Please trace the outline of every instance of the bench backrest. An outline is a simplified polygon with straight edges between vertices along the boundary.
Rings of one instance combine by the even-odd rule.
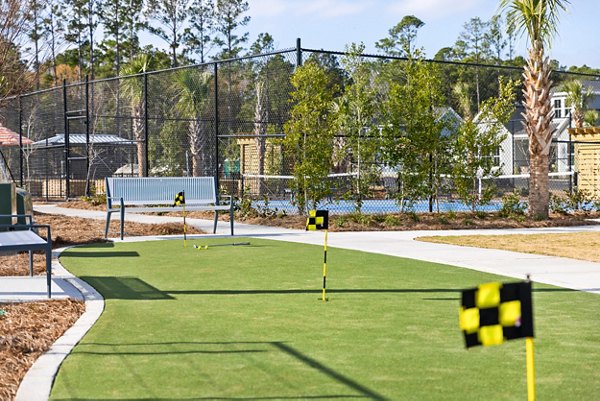
[[[185,204],[205,204],[216,203],[217,201],[214,177],[106,177],[106,186],[107,202],[109,209],[113,204],[119,204],[119,199],[123,198],[124,204],[128,205],[161,204],[168,205],[173,203],[176,196],[179,192],[185,192]]]

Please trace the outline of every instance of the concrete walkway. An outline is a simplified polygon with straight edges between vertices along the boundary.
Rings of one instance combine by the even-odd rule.
[[[419,231],[384,232],[341,232],[329,233],[328,246],[410,258],[452,265],[505,276],[522,279],[529,275],[532,281],[600,294],[600,264],[577,260],[504,251],[428,243],[414,240],[420,236],[451,235],[475,235],[557,233],[600,231],[600,226],[584,226],[534,229]],[[48,399],[54,377],[62,361],[96,321],[103,310],[103,300],[95,290],[63,269],[58,261],[54,259],[53,293],[57,297],[69,297],[86,300],[86,313],[53,346],[49,351],[37,360],[24,379],[17,394],[16,401],[44,401]],[[236,237],[258,237],[268,239],[322,245],[324,233],[235,223]],[[0,302],[46,299],[45,278],[24,278],[2,277],[0,281]],[[104,220],[106,212],[78,210],[58,207],[54,205],[37,205],[33,208],[38,212]],[[126,221],[149,223],[181,222],[181,218],[127,213]],[[187,218],[188,224],[206,232],[212,232],[213,221]],[[220,222],[216,236],[229,236],[228,224]],[[154,239],[159,237],[125,237],[124,242],[142,241]]]
[[[417,231],[341,232],[330,233],[328,240],[330,246],[422,260],[452,265],[505,276],[523,279],[529,274],[532,281],[578,290],[586,291],[600,294],[600,263],[596,263],[565,258],[519,253],[499,250],[464,247],[415,241],[420,236],[455,235],[531,234],[542,233],[566,233],[592,231],[600,231],[600,225],[592,226],[542,228],[528,229],[456,230]],[[236,223],[235,228],[236,236],[254,236],[270,239],[304,243],[323,244],[323,232],[310,232],[274,227],[258,226]],[[36,205],[35,210],[40,212],[91,218],[104,220],[106,215],[104,211],[85,211],[58,207],[54,205]],[[128,213],[125,220],[147,223],[181,222],[181,218]],[[187,218],[187,223],[206,232],[212,232],[213,221]],[[216,235],[225,236],[229,233],[228,224],[220,221]],[[143,238],[126,236],[125,241],[138,241]]]

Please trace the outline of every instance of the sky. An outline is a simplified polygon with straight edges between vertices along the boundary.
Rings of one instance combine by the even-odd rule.
[[[274,37],[276,50],[295,47],[297,37],[302,39],[302,48],[343,51],[347,44],[364,42],[367,53],[377,53],[374,43],[388,35],[388,30],[394,26],[406,15],[414,15],[426,23],[418,32],[417,46],[424,48],[427,57],[432,58],[439,49],[453,45],[468,20],[476,16],[487,22],[497,11],[499,0],[248,0],[250,6],[249,15],[251,20],[246,29],[250,34],[249,44],[253,42],[261,32],[268,32]],[[571,0],[566,12],[561,14],[558,35],[553,41],[549,56],[565,66],[586,64],[591,67],[600,68],[600,45],[597,41],[596,23],[600,10],[600,0]],[[526,37],[522,36],[518,42],[517,54],[526,56]]]

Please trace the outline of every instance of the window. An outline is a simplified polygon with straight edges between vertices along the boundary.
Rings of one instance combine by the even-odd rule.
[[[501,149],[499,145],[498,147],[496,147],[493,157],[493,165],[499,167],[501,164],[500,157]]]
[[[561,118],[562,116],[562,104],[561,99],[555,99],[554,102],[554,117],[557,118]]]

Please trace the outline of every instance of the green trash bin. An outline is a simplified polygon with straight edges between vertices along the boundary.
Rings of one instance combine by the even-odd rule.
[[[0,183],[0,215],[17,214],[16,201],[16,188],[14,183]],[[17,219],[12,219],[8,217],[0,217],[0,224],[15,224]]]
[[[16,188],[16,206],[17,214],[22,214],[33,215],[33,206],[32,197],[30,193],[24,189],[20,188]],[[17,219],[19,224],[27,224],[29,221],[24,217],[20,217]]]
[[[238,160],[233,160],[225,159],[224,162],[223,166],[224,174],[225,178],[233,178],[238,175],[239,175],[240,171],[240,161]]]

